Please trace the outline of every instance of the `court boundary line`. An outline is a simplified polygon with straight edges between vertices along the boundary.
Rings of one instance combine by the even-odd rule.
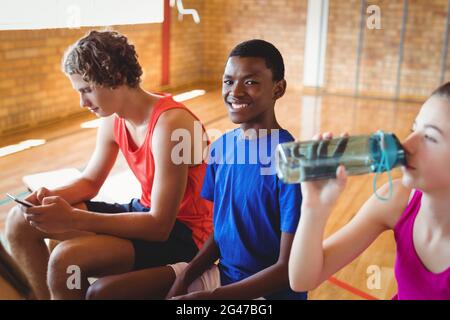
[[[365,292],[352,286],[349,284],[340,280],[335,277],[332,276],[327,280],[331,283],[347,291],[364,299],[369,300],[380,300],[380,299]]]

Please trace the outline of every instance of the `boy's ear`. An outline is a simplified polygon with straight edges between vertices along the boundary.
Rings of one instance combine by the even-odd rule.
[[[283,79],[278,81],[277,81],[274,86],[273,93],[273,99],[276,100],[280,98],[284,95],[286,90],[287,84],[285,79]]]

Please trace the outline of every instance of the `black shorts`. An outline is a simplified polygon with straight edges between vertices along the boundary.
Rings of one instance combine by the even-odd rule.
[[[188,262],[197,254],[198,249],[192,237],[192,231],[183,223],[177,220],[167,241],[163,242],[155,242],[136,239],[129,239],[133,244],[135,253],[134,270],[137,270],[181,262]],[[89,201],[85,203],[88,211],[104,213],[141,212],[148,212],[150,209],[142,205],[138,199],[133,199],[129,204],[120,204],[116,203],[112,204],[104,202],[95,202]]]

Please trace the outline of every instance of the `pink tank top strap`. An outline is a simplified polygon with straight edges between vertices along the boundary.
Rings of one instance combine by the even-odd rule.
[[[400,227],[412,218],[414,220],[420,208],[422,195],[422,192],[418,190],[414,190],[414,192],[399,220],[396,224],[394,228],[394,231],[398,230]],[[415,217],[410,217],[413,215]]]

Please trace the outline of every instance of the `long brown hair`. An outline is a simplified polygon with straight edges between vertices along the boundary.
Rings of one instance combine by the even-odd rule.
[[[450,99],[450,82],[446,82],[448,83],[445,83],[439,87],[433,92],[431,96],[435,96],[436,95],[442,97],[446,97],[444,98]]]

